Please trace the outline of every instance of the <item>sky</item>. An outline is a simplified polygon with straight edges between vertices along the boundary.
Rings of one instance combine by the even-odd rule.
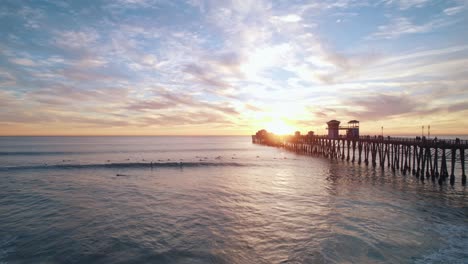
[[[462,0],[368,0],[309,1],[293,0],[268,1],[264,0],[82,0],[78,1],[36,0],[32,1],[2,0],[0,4],[0,135],[250,135],[263,128],[279,133],[306,132],[311,130],[318,134],[326,134],[326,122],[334,118],[344,123],[355,118],[361,122],[361,134],[379,134],[383,131],[387,135],[419,135],[430,126],[431,135],[468,134],[468,0]]]

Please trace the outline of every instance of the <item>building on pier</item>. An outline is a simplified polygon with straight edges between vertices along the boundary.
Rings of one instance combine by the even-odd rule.
[[[333,120],[329,120],[331,121],[327,122],[328,128],[328,138],[333,139],[335,139],[339,138],[339,132],[340,126],[339,128],[340,122],[341,121]]]
[[[346,134],[348,138],[358,138],[359,136],[359,121],[355,120],[352,120],[348,122],[348,126],[346,129]]]
[[[329,120],[331,121],[327,122],[328,128],[328,138],[332,139],[336,139],[340,137],[339,132],[339,130],[345,130],[346,132],[346,137],[349,138],[358,138],[359,136],[359,121],[355,120],[353,120],[349,121],[347,126],[340,126],[341,121],[333,120]]]

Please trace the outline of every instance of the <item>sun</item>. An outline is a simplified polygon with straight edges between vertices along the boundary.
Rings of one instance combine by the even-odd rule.
[[[283,121],[281,120],[274,120],[266,125],[266,130],[275,134],[280,135],[293,134],[294,130],[294,128]]]

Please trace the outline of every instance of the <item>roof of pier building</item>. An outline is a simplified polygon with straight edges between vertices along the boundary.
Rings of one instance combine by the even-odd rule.
[[[327,122],[328,125],[335,124],[339,125],[341,122],[336,120],[329,120],[331,121]]]

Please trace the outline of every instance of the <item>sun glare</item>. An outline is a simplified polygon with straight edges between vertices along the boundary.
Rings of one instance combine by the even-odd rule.
[[[281,120],[276,120],[267,124],[266,127],[267,131],[272,132],[278,135],[293,134],[294,130],[294,128],[283,121]]]

